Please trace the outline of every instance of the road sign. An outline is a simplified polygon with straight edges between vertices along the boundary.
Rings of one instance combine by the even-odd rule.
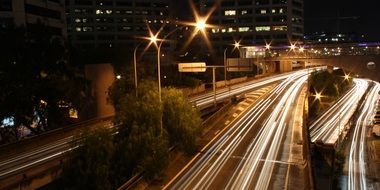
[[[179,72],[205,72],[206,70],[206,63],[204,62],[191,62],[189,63],[180,63],[178,64],[178,68]]]
[[[230,72],[245,72],[252,71],[253,67],[252,68],[253,62],[252,64],[253,60],[252,59],[240,58],[230,58],[228,59],[227,60],[227,71]]]

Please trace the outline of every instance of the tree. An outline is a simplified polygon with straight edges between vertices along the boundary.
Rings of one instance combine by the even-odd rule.
[[[332,102],[339,98],[343,94],[349,89],[352,83],[352,79],[345,79],[345,73],[342,69],[338,69],[330,73],[326,70],[313,73],[310,77],[310,84],[309,93],[312,95],[320,92],[323,96],[323,100],[316,100],[315,97],[308,97],[309,103],[309,114],[310,120],[318,116],[322,109],[320,101]]]
[[[159,101],[157,86],[156,82],[143,80],[139,84],[138,93],[139,91],[137,98],[134,90],[130,90],[128,94],[119,93],[126,91],[125,87],[119,85],[124,83],[122,82],[115,82],[114,84],[110,89],[110,100],[115,106],[116,113],[115,116],[115,123],[121,123],[117,137],[116,154],[115,154],[114,162],[118,164],[112,169],[116,177],[114,184],[122,183],[126,176],[128,177],[139,171],[146,171],[146,177],[153,178],[159,175],[167,163],[167,154],[168,148],[167,137],[165,129],[161,127],[160,123],[162,115],[162,107]]]
[[[120,124],[119,133],[116,138],[116,152],[112,163],[116,163],[112,169],[115,177],[113,183],[116,187],[138,171],[145,171],[145,176],[151,179],[155,179],[160,176],[168,161],[168,157],[169,145],[178,147],[188,153],[192,153],[196,148],[196,139],[201,129],[200,126],[201,121],[199,112],[194,108],[181,91],[171,88],[164,88],[162,91],[162,102],[159,101],[159,96],[157,87],[157,83],[150,80],[139,80],[138,93],[137,97],[135,91],[128,83],[128,79],[124,79],[125,81],[116,81],[110,88],[109,95],[109,99],[115,107],[115,123]]]
[[[166,88],[162,91],[163,97],[163,123],[169,135],[169,141],[172,146],[177,146],[188,154],[193,153],[196,149],[196,140],[201,131],[201,120],[199,111],[194,107],[192,105],[182,92],[182,91],[170,87]]]
[[[114,152],[113,137],[108,128],[97,128],[97,129],[83,133],[76,137],[72,145],[75,150],[69,153],[69,159],[64,164],[62,176],[62,181],[66,189],[97,189],[101,190],[112,189],[110,182],[111,175],[110,174],[111,158]]]

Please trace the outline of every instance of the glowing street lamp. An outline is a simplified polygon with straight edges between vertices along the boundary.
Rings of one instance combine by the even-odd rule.
[[[157,36],[152,34],[151,35],[149,38],[150,42],[156,45],[157,45]]]
[[[240,43],[239,42],[235,42],[234,46],[235,48],[239,48],[240,47]]]
[[[299,50],[300,52],[304,52],[304,47],[300,47]]]
[[[159,32],[156,34],[154,36],[152,32],[150,32],[150,39],[149,37],[150,42],[155,44],[157,48],[157,64],[158,74],[159,92],[159,97],[161,102],[161,91],[160,66],[161,48],[164,41],[171,35],[178,30],[183,28],[185,26],[180,26],[182,27],[177,27],[164,36],[162,39],[158,39],[157,37],[159,33]],[[196,17],[198,18],[196,23],[192,24],[191,22],[189,25],[192,25],[196,27],[196,28],[195,32],[202,31],[200,32],[205,33],[205,28],[207,27],[206,20],[207,19]],[[160,41],[159,45],[158,42],[158,41]]]
[[[315,98],[319,100],[321,100],[322,95],[319,91],[319,94],[318,91],[315,95]]]
[[[265,47],[267,50],[270,50],[271,47],[270,44],[266,44]]]
[[[350,76],[349,74],[345,74],[345,77],[344,75],[345,80],[347,80],[351,77]]]
[[[224,72],[225,84],[227,84],[227,67],[226,62],[227,64],[227,59],[226,54],[228,47],[226,47],[224,51]],[[236,41],[235,41],[234,45],[234,49],[239,49],[240,45],[241,47],[240,42]]]
[[[175,28],[171,31],[166,34],[162,39],[159,39],[158,36],[161,30],[155,34],[152,33],[154,32],[149,31],[150,37],[144,39],[146,39],[150,41],[150,44],[154,43],[157,49],[157,64],[158,80],[159,100],[160,103],[161,101],[161,71],[160,67],[161,57],[161,48],[164,41],[166,41],[167,38],[178,30],[186,26],[181,26]],[[190,23],[189,25],[195,26],[195,30],[193,35],[192,37],[199,31],[201,31],[203,33],[205,33],[205,29],[207,26],[206,21],[207,20],[202,18],[196,17],[198,18],[196,23]],[[161,120],[161,134],[162,132],[162,118]]]
[[[291,50],[295,50],[296,47],[295,44],[291,44],[290,48]]]
[[[206,28],[206,24],[205,20],[201,19],[197,21],[196,24],[196,28],[199,32],[199,30],[202,31]]]

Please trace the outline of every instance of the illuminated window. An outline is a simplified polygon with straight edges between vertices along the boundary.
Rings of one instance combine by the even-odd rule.
[[[221,32],[224,33],[226,32],[226,29],[222,29]]]
[[[119,28],[119,30],[124,31],[129,31],[133,29],[131,26],[123,26]]]
[[[80,23],[81,21],[81,19],[77,18],[75,20],[76,23]]]
[[[272,26],[272,30],[277,31],[287,31],[287,26]]]
[[[83,27],[83,31],[85,32],[89,31],[93,31],[93,28],[91,27]]]
[[[255,27],[255,30],[258,31],[270,31],[270,26],[259,26]]]
[[[219,33],[219,29],[212,29],[212,31],[211,29],[212,33]]]
[[[282,8],[280,8],[279,11],[279,13],[284,13],[284,9]]]
[[[96,14],[104,14],[103,11],[104,10],[97,9],[96,12]]]
[[[72,108],[69,110],[69,117],[72,118],[77,119],[78,117],[78,111],[76,109]]]
[[[241,12],[241,16],[242,15],[248,14],[248,11],[246,10],[242,10]]]
[[[263,9],[261,10],[260,11],[261,14],[266,14],[267,12],[267,10],[265,9]]]
[[[106,12],[105,10],[106,14],[112,14],[112,10],[106,10]]]
[[[239,27],[238,30],[240,32],[248,32],[250,28],[248,27]]]
[[[224,16],[231,16],[236,15],[236,10],[225,10],[224,14],[226,15]]]
[[[272,13],[276,13],[276,9],[272,9]]]
[[[228,27],[228,32],[231,33],[232,32],[236,32],[236,29],[235,29],[231,27],[229,29]]]
[[[77,27],[74,29],[78,32],[81,32],[82,30],[82,28],[81,27]]]

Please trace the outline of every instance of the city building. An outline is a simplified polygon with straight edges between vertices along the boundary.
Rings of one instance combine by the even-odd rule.
[[[45,25],[46,32],[52,35],[58,35],[67,36],[67,32],[65,18],[65,4],[64,0],[0,0],[0,29],[4,29],[16,26],[16,27],[21,26],[25,27],[28,31],[32,31],[39,24]]]
[[[225,0],[221,1],[213,0],[200,0],[199,4],[201,12],[205,15],[216,6],[216,8],[208,20],[209,24],[213,25],[209,32],[210,39],[215,49],[220,52],[235,41],[240,41],[240,45],[245,46],[263,45],[267,44],[276,45],[289,45],[289,43],[302,43],[304,33],[303,4],[303,0]]]
[[[149,28],[156,32],[164,25],[169,25],[174,21],[173,12],[173,1],[169,0],[66,0],[67,11],[66,9],[68,28],[68,32],[70,41],[74,46],[84,48],[111,47],[133,47],[137,45],[140,40],[136,40],[140,37],[149,36]],[[168,31],[168,26],[163,29]]]

